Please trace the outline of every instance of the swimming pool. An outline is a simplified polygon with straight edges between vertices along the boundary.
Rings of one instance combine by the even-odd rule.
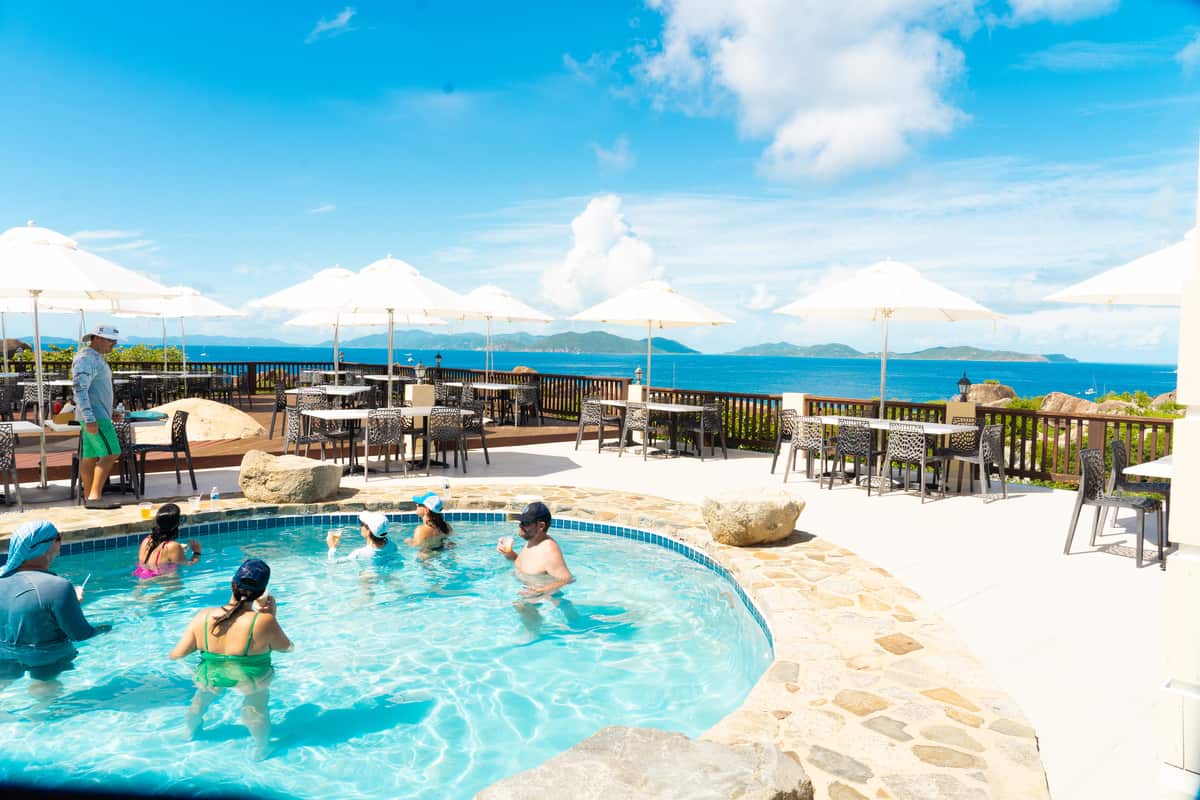
[[[353,514],[242,520],[184,530],[183,539],[200,532],[206,556],[176,585],[158,586],[136,598],[130,573],[136,552],[123,541],[83,545],[92,551],[61,556],[54,569],[78,583],[90,572],[85,610],[91,620],[116,622],[114,632],[82,644],[76,670],[64,674],[62,696],[44,707],[27,694],[24,679],[0,692],[0,776],[39,784],[130,785],[144,791],[237,791],[301,797],[466,797],[507,775],[530,768],[610,724],[656,727],[697,735],[737,708],[772,659],[769,635],[761,618],[721,567],[704,556],[656,534],[596,523],[555,520],[554,532],[578,581],[564,592],[567,601],[522,614],[513,604],[519,586],[510,563],[493,550],[497,536],[516,532],[500,513],[450,513],[458,546],[423,562],[406,553],[392,572],[363,576],[352,564],[326,565],[324,535],[329,528],[358,526]],[[229,691],[209,710],[203,731],[191,742],[182,733],[196,656],[181,664],[166,657],[195,609],[228,600],[228,581],[242,559],[253,556],[268,560],[281,623],[296,645],[296,652],[276,655],[271,697],[273,754],[255,763],[251,738],[240,722],[241,696]],[[416,524],[413,515],[398,514],[397,535]],[[347,530],[342,550],[358,539]]]

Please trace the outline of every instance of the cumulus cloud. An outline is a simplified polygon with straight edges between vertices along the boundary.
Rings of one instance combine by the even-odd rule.
[[[744,307],[750,310],[757,310],[772,309],[779,304],[775,295],[769,291],[765,283],[756,283],[752,285],[752,295],[743,303]]]
[[[320,18],[305,40],[305,44],[311,44],[323,38],[330,38],[355,30],[351,25],[351,21],[357,12],[353,7],[347,6],[340,12],[332,18]]]
[[[1058,23],[1068,23],[1091,17],[1109,13],[1117,8],[1120,0],[1008,0],[1011,11],[1011,21],[1015,23],[1024,23],[1045,20]]]
[[[591,199],[584,211],[571,221],[573,246],[561,263],[548,268],[543,275],[543,293],[549,301],[564,309],[577,309],[610,296],[640,282],[663,276],[652,247],[633,232],[623,215],[621,198],[615,195],[606,195]]]
[[[96,229],[92,230],[82,230],[72,233],[69,237],[78,242],[101,240],[126,239],[136,238],[142,236],[142,231],[132,231],[112,229]]]
[[[969,34],[978,23],[972,0],[899,0],[887,3],[856,3],[837,0],[652,0],[651,5],[665,16],[661,47],[648,53],[638,70],[641,80],[654,91],[657,104],[677,106],[693,113],[712,113],[733,105],[744,136],[772,140],[763,157],[762,169],[772,177],[833,176],[856,169],[891,163],[905,155],[919,137],[947,134],[965,117],[945,96],[963,72],[964,56],[946,35],[949,30]]]
[[[629,170],[634,164],[637,158],[630,150],[628,136],[622,135],[617,138],[611,150],[595,143],[591,145],[600,167],[618,171]]]
[[[1047,48],[1027,55],[1015,65],[1017,69],[1027,70],[1042,69],[1054,71],[1103,71],[1120,69],[1162,61],[1166,59],[1161,42],[1109,42],[1072,41],[1059,43]]]
[[[1200,66],[1200,32],[1193,39],[1175,55],[1175,59],[1181,66],[1185,75],[1190,78]]]

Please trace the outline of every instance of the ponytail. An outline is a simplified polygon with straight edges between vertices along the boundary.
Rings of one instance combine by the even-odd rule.
[[[252,603],[262,595],[261,591],[250,590],[233,583],[232,587],[233,595],[236,601],[233,607],[212,619],[212,634],[221,635],[242,612],[249,610]]]
[[[154,524],[149,535],[150,545],[144,560],[148,561],[151,555],[157,547],[170,541],[174,541],[178,536],[180,513],[179,507],[173,503],[167,503],[160,507],[156,515]]]
[[[449,535],[452,531],[451,527],[446,521],[442,513],[427,509],[427,518],[429,523],[443,535]]]

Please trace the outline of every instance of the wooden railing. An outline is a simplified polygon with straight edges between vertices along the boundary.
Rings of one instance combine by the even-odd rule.
[[[782,396],[776,395],[722,392],[652,387],[649,393],[657,401],[695,405],[702,405],[710,403],[721,403],[724,408],[723,424],[728,445],[741,449],[768,451],[773,450]]]
[[[986,424],[1002,426],[1006,476],[1069,483],[1078,483],[1080,471],[1079,450],[1098,447],[1104,451],[1107,464],[1111,456],[1108,444],[1115,438],[1125,441],[1130,465],[1157,459],[1172,452],[1173,420],[1168,418],[1055,413],[1033,410],[979,407],[976,416]],[[878,416],[878,400],[807,396],[804,413],[808,415]],[[885,408],[886,419],[945,422],[945,405],[936,403],[889,402]]]

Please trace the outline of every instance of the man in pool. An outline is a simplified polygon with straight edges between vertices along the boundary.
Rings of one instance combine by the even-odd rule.
[[[72,669],[76,651],[71,642],[84,640],[111,629],[110,625],[92,625],[86,620],[80,606],[83,590],[48,570],[60,552],[61,536],[53,524],[44,520],[32,520],[19,525],[10,536],[7,561],[0,570],[0,688],[27,672],[32,680],[30,694],[46,697],[53,696],[61,687],[57,679],[60,672]]]
[[[520,536],[525,540],[525,545],[519,553],[513,550],[513,537],[501,537],[496,550],[513,562],[517,575],[527,585],[521,592],[522,596],[530,599],[548,597],[575,580],[565,562],[560,546],[548,533],[552,520],[551,513],[543,502],[534,502],[527,505],[517,518]]]

